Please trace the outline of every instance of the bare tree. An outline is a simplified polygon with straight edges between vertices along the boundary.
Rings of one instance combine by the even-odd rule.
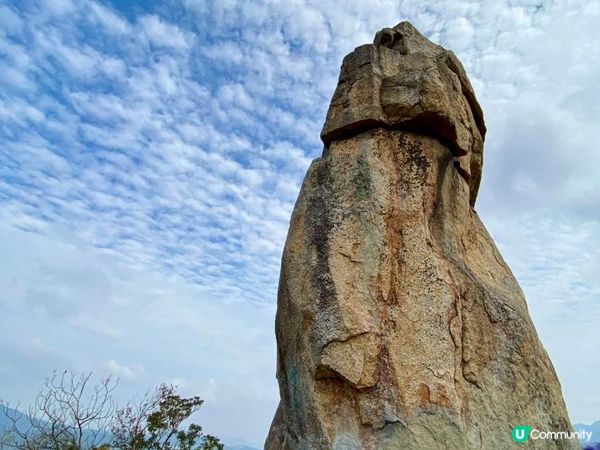
[[[98,448],[107,442],[110,437],[109,432],[116,408],[111,395],[118,382],[110,377],[102,378],[98,384],[90,385],[91,374],[79,375],[66,371],[59,375],[55,371],[52,376],[46,379],[44,385],[33,404],[25,414],[21,414],[10,408],[8,404],[1,402],[4,415],[10,420],[10,426],[4,437],[7,445],[20,450],[88,450]]]
[[[187,398],[178,395],[173,386],[162,385],[146,394],[139,403],[128,403],[125,408],[117,409],[112,399],[112,394],[118,382],[110,377],[104,378],[94,385],[90,384],[91,374],[78,375],[66,371],[59,375],[55,372],[45,383],[33,404],[26,413],[19,412],[19,404],[14,409],[0,400],[0,413],[9,418],[9,429],[0,439],[0,450],[112,450],[223,450],[223,445],[216,437],[203,433],[200,425],[192,423],[186,427],[182,424],[202,406],[203,402],[198,396]]]

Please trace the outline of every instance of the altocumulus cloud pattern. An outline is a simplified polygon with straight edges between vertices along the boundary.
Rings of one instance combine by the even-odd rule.
[[[239,438],[258,446],[265,436],[277,399],[274,377],[273,315],[280,256],[289,218],[305,170],[322,149],[318,136],[343,56],[357,46],[371,40],[376,30],[408,19],[433,40],[453,49],[464,63],[483,106],[488,126],[484,178],[477,206],[527,293],[533,318],[559,372],[573,421],[591,421],[599,419],[600,393],[592,375],[600,369],[593,319],[600,313],[598,271],[599,152],[596,126],[600,118],[598,2],[575,1],[350,1],[171,1],[167,2],[50,0],[25,2],[0,1],[0,241],[0,350],[3,356],[0,383],[24,401],[50,366],[117,373],[130,393],[160,381],[172,381],[207,400],[204,422],[209,432]],[[570,351],[574,341],[589,356],[581,360]]]

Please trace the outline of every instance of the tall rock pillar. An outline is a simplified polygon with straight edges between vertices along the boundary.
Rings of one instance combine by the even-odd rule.
[[[457,449],[505,449],[516,448],[577,449],[577,441],[528,441],[517,445],[510,436],[513,426],[522,424],[553,432],[571,429],[557,376],[532,324],[521,289],[474,209],[481,173],[485,128],[482,112],[462,66],[453,53],[429,41],[406,21],[378,32],[373,44],[360,46],[345,58],[321,136],[325,145],[324,154],[310,165],[294,210],[283,255],[276,316],[277,372],[281,398],[266,444],[268,450]]]

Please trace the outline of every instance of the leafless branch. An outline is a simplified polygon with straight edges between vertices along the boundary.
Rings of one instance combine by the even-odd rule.
[[[102,378],[98,384],[91,386],[91,374],[79,375],[66,371],[59,374],[55,371],[52,376],[45,380],[44,386],[37,396],[34,402],[23,415],[14,411],[21,408],[17,404],[13,410],[7,403],[1,403],[3,413],[9,420],[9,428],[4,438],[7,444],[19,450],[81,450],[93,448],[105,442],[112,424],[116,408],[112,398],[112,394],[118,382],[110,377]]]

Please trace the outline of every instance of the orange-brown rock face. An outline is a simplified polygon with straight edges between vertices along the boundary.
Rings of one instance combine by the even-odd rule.
[[[436,65],[410,69],[427,58],[416,55],[419,49],[433,48],[436,55],[446,51],[426,40],[407,22],[378,33],[375,44],[366,49],[371,62],[344,67],[322,136],[328,148],[310,167],[296,203],[283,256],[277,310],[278,377],[281,399],[266,444],[267,449],[498,449],[514,448],[510,430],[517,424],[533,425],[542,430],[571,430],[558,379],[529,317],[523,293],[472,207],[476,194],[473,166],[480,168],[484,129],[481,114],[463,69],[455,58],[448,79]],[[385,57],[396,62],[399,75],[394,78],[391,65],[371,98],[359,80],[347,87],[348,79],[368,80],[368,71],[359,76],[353,72],[382,60],[381,53],[399,52]],[[403,95],[416,96],[410,108],[394,107],[373,122],[365,121],[359,105],[406,104]],[[537,441],[529,439],[522,448],[577,449],[577,441]],[[437,98],[447,92],[445,105],[427,106]],[[402,82],[410,78],[418,81],[404,89]],[[419,63],[402,60],[408,55]],[[431,121],[431,108],[438,118]],[[436,123],[447,131],[433,129]],[[447,134],[453,126],[457,134]],[[347,56],[344,65],[355,57]]]

